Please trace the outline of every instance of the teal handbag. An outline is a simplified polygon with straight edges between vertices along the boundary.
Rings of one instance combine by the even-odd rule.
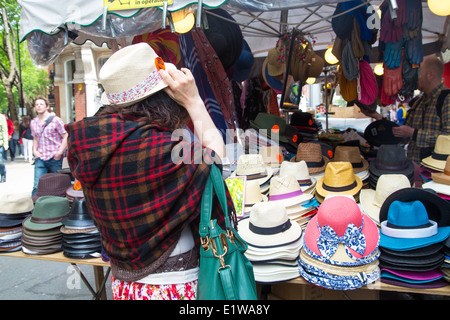
[[[200,266],[197,293],[198,300],[256,300],[257,296],[255,279],[251,262],[245,257],[244,253],[248,248],[246,243],[231,225],[228,213],[227,201],[225,187],[223,178],[219,168],[213,164],[202,196],[199,231],[201,243],[200,254]],[[216,219],[211,220],[211,214],[214,192],[214,190],[223,209],[226,225],[226,232],[217,223]]]

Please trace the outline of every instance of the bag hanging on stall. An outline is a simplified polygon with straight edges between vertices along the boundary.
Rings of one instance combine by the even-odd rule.
[[[239,235],[231,224],[228,214],[227,200],[224,182],[219,168],[213,164],[204,191],[201,202],[201,207],[199,231],[201,243],[200,256],[200,265],[197,294],[199,300],[257,300],[256,285],[252,265],[250,261],[246,258],[244,254],[248,247],[246,243]],[[216,219],[211,220],[211,214],[214,194],[214,190],[223,210],[227,230],[223,230],[217,223]]]

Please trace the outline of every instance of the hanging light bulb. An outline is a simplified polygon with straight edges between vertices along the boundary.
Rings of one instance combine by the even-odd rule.
[[[316,78],[314,77],[308,77],[306,81],[307,84],[314,84],[316,80]]]
[[[374,73],[379,76],[383,75],[384,74],[384,70],[383,65],[384,64],[381,63],[377,64],[374,68]]]
[[[445,16],[450,15],[450,3],[449,1],[437,0],[429,0],[427,1],[430,11],[437,15],[441,16]]]
[[[328,47],[328,48],[325,53],[324,57],[327,63],[331,64],[335,64],[340,61],[333,55],[332,51],[332,47]]]
[[[177,11],[171,12],[171,14],[173,21],[175,32],[180,33],[185,33],[190,31],[195,23],[195,17],[191,10],[182,9]]]

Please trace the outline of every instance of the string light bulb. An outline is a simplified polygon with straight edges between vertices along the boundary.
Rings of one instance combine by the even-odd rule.
[[[450,3],[449,1],[437,0],[429,0],[427,1],[430,11],[437,15],[441,16],[445,16],[450,15]]]
[[[316,80],[316,78],[314,77],[309,77],[306,79],[306,83],[309,84],[314,84]]]
[[[171,14],[175,31],[175,32],[180,33],[186,33],[190,31],[194,25],[195,23],[195,17],[191,10],[182,9],[177,11],[171,12]]]
[[[324,57],[327,63],[331,64],[335,64],[339,62],[339,60],[333,55],[332,51],[332,47],[328,47],[328,48],[325,53]]]
[[[374,68],[374,73],[379,76],[383,75],[384,73],[384,68],[382,63],[378,63],[380,64],[376,64]]]

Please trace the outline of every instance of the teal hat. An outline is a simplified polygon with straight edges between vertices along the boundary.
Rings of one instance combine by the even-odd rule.
[[[33,212],[31,216],[24,220],[23,224],[24,228],[38,231],[51,229],[62,225],[62,221],[65,216],[69,214],[70,211],[69,202],[67,198],[55,196],[42,196],[37,199]]]
[[[258,130],[266,130],[266,134],[269,138],[273,138],[273,133],[279,133],[279,141],[285,143],[289,142],[286,136],[286,121],[282,118],[276,115],[271,114],[262,112],[257,114],[255,119],[249,122],[251,128]]]
[[[429,219],[426,207],[422,202],[417,200],[408,202],[403,202],[396,200],[390,206],[388,211],[387,220],[381,221],[380,247],[401,251],[416,249],[444,241],[450,236],[450,227],[438,227],[437,222]]]

